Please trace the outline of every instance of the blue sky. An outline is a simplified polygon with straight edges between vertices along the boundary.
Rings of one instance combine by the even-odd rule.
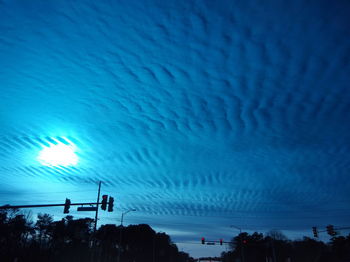
[[[323,228],[329,224],[344,226],[349,222],[350,186],[350,113],[350,38],[349,3],[345,1],[180,1],[37,1],[0,0],[0,204],[61,203],[67,196],[74,202],[95,200],[97,181],[104,181],[102,192],[115,196],[116,212],[102,213],[100,223],[119,223],[121,212],[134,207],[137,211],[127,215],[125,223],[148,223],[160,231],[169,233],[182,249],[194,255],[212,255],[224,251],[225,247],[206,247],[183,242],[199,242],[201,237],[227,240],[237,233],[228,227],[233,224],[247,230],[265,232],[272,228],[282,230],[292,237],[311,236],[311,226]],[[74,165],[48,166],[37,158],[43,149],[57,144],[73,146],[79,161]],[[39,211],[53,213],[57,219],[63,215],[61,208]],[[71,209],[74,216],[86,216]]]

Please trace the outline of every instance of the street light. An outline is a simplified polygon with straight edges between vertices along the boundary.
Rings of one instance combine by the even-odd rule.
[[[124,215],[125,215],[130,212],[135,211],[137,210],[135,209],[130,209],[122,213],[121,218],[121,224],[119,225],[123,226],[123,221]]]
[[[242,262],[244,262],[245,258],[244,260],[244,249],[242,241],[242,237],[241,232],[242,234],[242,230],[241,228],[234,225],[230,225],[231,228],[235,228],[235,229],[239,230],[240,234],[240,239],[241,243],[240,247],[241,245],[241,258]]]
[[[240,232],[241,235],[242,229],[236,226],[232,225],[229,226],[232,228],[234,228],[239,230]]]
[[[121,246],[122,238],[123,222],[124,215],[125,215],[130,212],[135,211],[137,210],[135,209],[130,209],[128,210],[124,212],[123,211],[121,216],[120,231],[119,243],[118,256],[118,262],[120,262]]]

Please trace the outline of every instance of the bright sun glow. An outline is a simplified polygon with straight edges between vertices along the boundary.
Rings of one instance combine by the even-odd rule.
[[[38,158],[39,162],[44,165],[49,166],[69,166],[76,165],[78,161],[78,157],[75,153],[75,149],[73,146],[69,145],[62,144],[58,144],[56,145],[52,145],[49,147],[43,148],[40,152]]]

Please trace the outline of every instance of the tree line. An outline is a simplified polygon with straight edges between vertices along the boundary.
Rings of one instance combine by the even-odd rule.
[[[38,214],[37,219],[34,223],[28,215],[21,213],[17,210],[0,210],[0,260],[5,262],[38,261],[56,262],[61,261],[70,262],[87,261],[96,261],[107,262],[112,261],[135,262],[161,262],[165,261],[174,262],[193,262],[194,260],[186,253],[179,251],[176,245],[172,243],[170,238],[167,234],[155,232],[150,226],[145,224],[135,225],[130,225],[125,227],[112,224],[102,225],[94,234],[94,220],[90,218],[86,218],[74,219],[73,216],[67,216],[58,221],[54,221],[52,216],[48,214]]]
[[[230,244],[230,252],[223,252],[221,256],[221,261],[226,262],[256,262],[260,261],[269,262],[350,262],[350,234],[347,236],[335,236],[331,238],[329,243],[325,243],[308,237],[298,240],[291,241],[279,231],[270,231],[265,236],[261,233],[256,232],[252,234],[244,232],[233,238]]]
[[[143,224],[124,227],[111,224],[103,225],[94,233],[94,220],[90,218],[75,219],[69,215],[55,222],[50,214],[38,214],[35,223],[28,215],[21,213],[17,210],[0,210],[0,261],[9,262],[32,261],[45,261],[50,262],[69,261],[96,261],[107,262],[111,261],[124,262],[192,262],[196,261],[186,253],[179,251],[177,247],[166,233],[155,232],[149,225]],[[299,240],[290,240],[278,231],[271,231],[266,235],[256,232],[252,234],[244,232],[233,238],[230,243],[230,251],[222,253],[220,260],[224,262],[260,262],[350,262],[350,236],[335,236],[327,243],[306,237]]]

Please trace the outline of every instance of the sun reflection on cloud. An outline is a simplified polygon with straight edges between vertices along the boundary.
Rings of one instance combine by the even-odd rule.
[[[73,145],[69,145],[58,143],[60,144],[52,144],[48,147],[43,148],[39,153],[38,157],[37,158],[39,162],[43,165],[48,166],[73,166],[77,165],[78,161],[78,157],[76,154],[76,147]]]

